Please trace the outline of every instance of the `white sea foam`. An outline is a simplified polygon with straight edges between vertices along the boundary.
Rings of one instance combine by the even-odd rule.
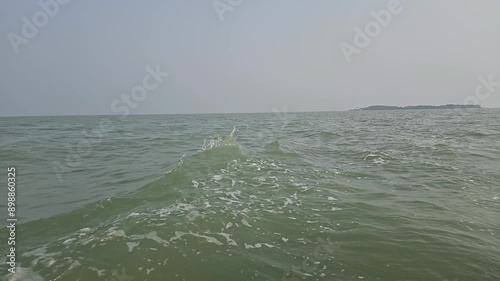
[[[64,245],[69,245],[76,241],[78,239],[74,238],[70,238],[72,239],[68,239],[63,242]]]
[[[247,226],[248,227],[253,227],[244,219],[241,220],[241,221],[243,225]]]
[[[276,246],[266,243],[256,243],[255,245],[247,244],[246,243],[244,244],[246,249],[262,248],[260,247],[265,246],[269,248],[273,248]]]
[[[169,244],[169,241],[167,241],[159,237],[156,231],[152,231],[150,232],[145,234],[139,235],[133,235],[129,236],[130,239],[135,241],[145,239],[153,240],[154,241],[165,246],[166,248]]]
[[[187,233],[185,232],[176,231],[175,234],[169,241],[172,242],[181,238],[186,235],[189,235],[205,239],[208,243],[212,243],[218,245],[223,245],[223,243],[216,239],[216,238],[200,234],[191,232]]]
[[[131,252],[132,252],[135,247],[139,246],[140,242],[127,242],[126,245],[127,243],[128,251]]]
[[[222,236],[226,239],[226,243],[229,245],[234,246],[238,246],[235,240],[234,240],[230,238],[230,234],[224,233],[217,233]]]

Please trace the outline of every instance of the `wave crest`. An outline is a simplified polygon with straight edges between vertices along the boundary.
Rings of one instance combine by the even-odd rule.
[[[204,142],[201,148],[201,151],[205,151],[216,147],[225,146],[235,146],[237,145],[236,140],[237,133],[238,131],[235,125],[231,133],[227,136],[223,138],[221,138],[217,133],[212,139],[206,140],[208,139],[204,139]]]

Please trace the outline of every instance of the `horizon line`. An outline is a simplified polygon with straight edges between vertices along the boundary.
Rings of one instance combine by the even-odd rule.
[[[147,113],[129,114],[125,115],[121,114],[81,114],[67,115],[63,114],[59,115],[0,115],[0,118],[8,118],[31,117],[102,117],[141,116],[148,116],[171,115],[201,115],[234,114],[262,114],[277,113],[272,111],[264,111],[260,112],[219,112],[191,113]],[[356,109],[366,108],[364,107],[357,107],[357,108],[345,110],[321,110],[313,111],[285,111],[285,113],[317,113],[340,112],[356,112]],[[500,109],[500,107],[481,107],[477,109]],[[409,106],[420,106],[418,105],[406,105]],[[397,107],[407,107],[405,106],[394,106]],[[380,105],[371,105],[374,106],[382,106]],[[432,105],[423,105],[426,106],[434,106]],[[453,105],[458,105],[456,104],[450,104]],[[390,110],[393,111],[398,111],[396,110]]]
[[[272,111],[263,111],[261,112],[217,112],[195,113],[150,113],[126,114],[128,115],[120,114],[86,114],[64,115],[65,114],[57,115],[9,115],[11,116],[0,115],[0,118],[19,117],[83,117],[100,116],[105,117],[138,116],[145,116],[168,115],[206,115],[229,114],[261,114],[276,113]],[[298,113],[331,112],[348,112],[351,110],[320,110],[318,111],[283,111],[286,113]]]

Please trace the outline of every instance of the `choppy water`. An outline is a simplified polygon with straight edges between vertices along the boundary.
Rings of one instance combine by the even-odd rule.
[[[205,115],[102,117],[52,117],[0,118],[0,161],[2,167],[16,165],[18,173],[19,224],[18,229],[18,274],[2,277],[6,280],[111,280],[115,281],[142,280],[435,280],[500,280],[500,110],[478,110],[464,111],[426,111]],[[6,231],[2,228],[0,275],[5,275]],[[1,221],[5,222],[6,212],[1,211]],[[7,210],[3,199],[0,208]],[[0,176],[6,183],[6,172]]]

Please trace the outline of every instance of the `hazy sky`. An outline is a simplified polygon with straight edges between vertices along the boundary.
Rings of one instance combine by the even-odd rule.
[[[0,116],[31,115],[122,114],[126,109],[133,114],[158,113],[246,112],[267,112],[286,106],[289,111],[336,111],[377,104],[397,105],[463,103],[466,98],[475,97],[485,107],[500,107],[500,0],[459,1],[455,0],[401,0],[397,13],[375,31],[367,47],[355,44],[356,27],[362,29],[375,18],[370,12],[386,10],[392,0],[354,1],[319,0],[315,1],[293,0],[219,0],[217,13],[213,0],[77,1],[73,0],[66,4],[49,5],[47,13],[38,1],[3,1],[0,15]],[[349,64],[340,47],[342,41],[356,49]],[[148,91],[136,101],[125,102],[121,96],[142,93],[145,79]],[[149,77],[158,65],[161,71],[170,73],[169,77]],[[493,82],[486,86],[478,79],[481,75],[487,81],[490,74]],[[36,24],[41,27],[35,32],[25,25]],[[480,95],[474,93],[478,86]]]

